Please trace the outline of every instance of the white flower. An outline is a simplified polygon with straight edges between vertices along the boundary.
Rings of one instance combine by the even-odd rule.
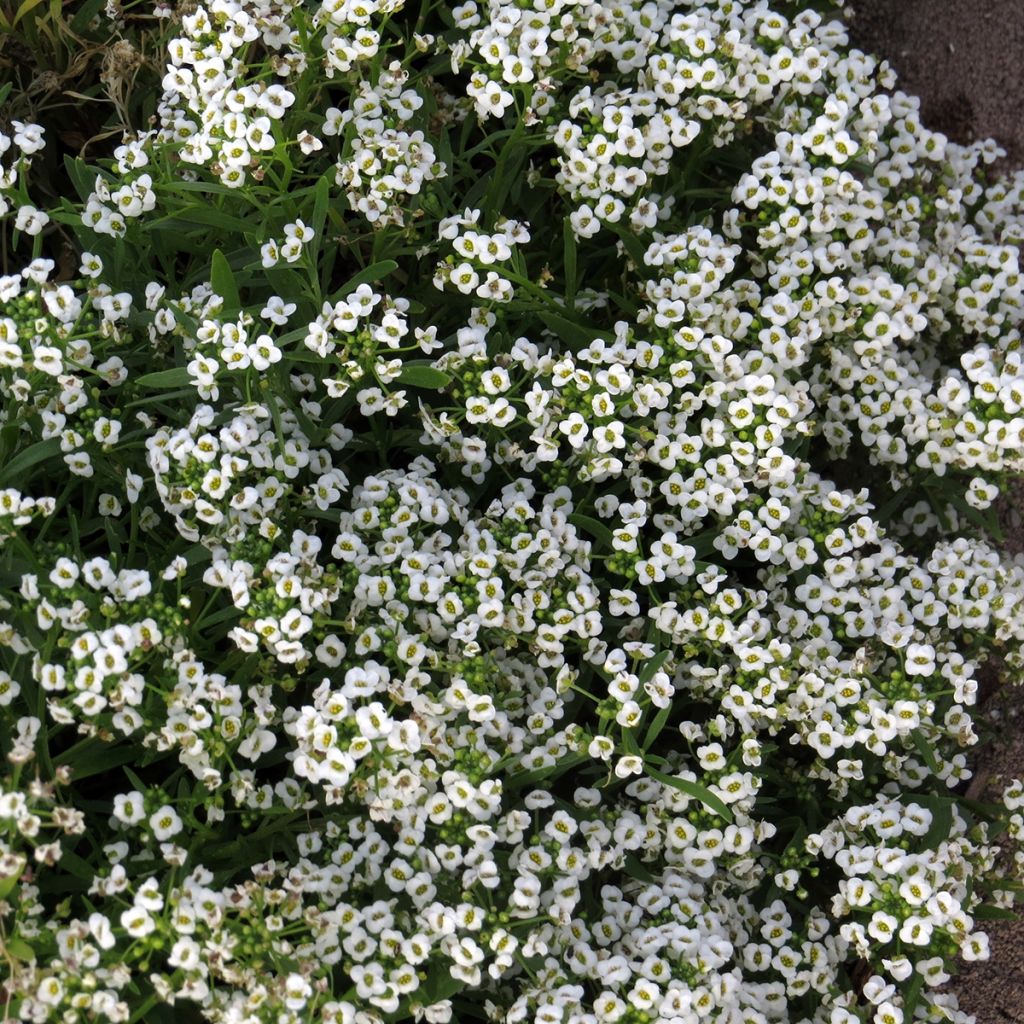
[[[20,206],[15,221],[15,230],[22,231],[31,236],[38,235],[50,220],[49,215],[43,211],[41,211],[30,205]]]
[[[15,130],[13,137],[15,143],[27,157],[40,151],[45,147],[44,133],[46,129],[41,125],[13,120],[11,124]]]
[[[168,962],[170,966],[180,968],[186,971],[193,971],[201,965],[201,948],[198,942],[189,936],[183,936],[176,941],[172,947],[168,956]]]
[[[279,296],[274,295],[269,298],[260,315],[279,326],[286,324],[290,316],[295,312],[297,307],[294,302],[287,302]]]
[[[156,838],[161,841],[167,840],[182,830],[183,824],[180,818],[170,805],[163,805],[149,817],[149,824]]]
[[[145,814],[143,794],[136,792],[121,794],[114,797],[113,810],[114,816],[124,823],[129,825],[137,823],[143,819]]]
[[[972,961],[987,960],[990,954],[988,934],[978,931],[971,934],[963,941],[960,951],[961,955],[965,961]]]
[[[122,926],[132,938],[142,938],[155,930],[157,924],[145,909],[135,906],[121,913],[119,920]]]
[[[41,981],[36,991],[36,998],[45,1005],[56,1007],[62,1000],[65,990],[63,985],[57,977],[51,976]]]
[[[51,376],[55,377],[61,374],[64,370],[62,355],[60,350],[54,346],[40,345],[34,349],[33,355],[35,368]]]
[[[904,1016],[903,1011],[890,1001],[885,1001],[880,1004],[875,1011],[873,1018],[874,1024],[903,1024]]]
[[[905,670],[908,675],[915,675],[928,676],[934,674],[936,667],[936,656],[934,648],[928,644],[911,643],[907,647],[905,657]]]
[[[262,262],[262,266],[266,269],[273,268],[279,262],[280,256],[280,251],[278,243],[272,239],[262,245],[260,250]]]
[[[289,1010],[298,1011],[304,1008],[309,998],[314,993],[310,983],[301,975],[291,972],[285,982],[285,1005]]]
[[[105,950],[113,948],[116,942],[109,919],[103,914],[94,911],[89,917],[88,922],[90,931],[101,948]]]
[[[633,755],[623,755],[616,762],[614,770],[616,777],[620,779],[624,779],[634,775],[640,775],[643,771],[643,758]]]

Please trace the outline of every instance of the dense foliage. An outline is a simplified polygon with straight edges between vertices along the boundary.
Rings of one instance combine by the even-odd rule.
[[[1024,666],[1024,560],[999,553],[993,502],[1022,464],[1024,175],[994,175],[995,144],[956,145],[925,127],[887,65],[851,47],[839,11],[758,0],[322,0],[213,0],[209,4],[43,5],[29,1],[4,18],[0,70],[0,751],[0,996],[7,1020],[369,1024],[410,1020],[591,1024],[965,1021],[945,983],[958,960],[986,957],[985,919],[1008,914],[1016,891],[1024,786],[1012,781],[996,806],[965,798],[981,670],[996,658],[1011,676]]]

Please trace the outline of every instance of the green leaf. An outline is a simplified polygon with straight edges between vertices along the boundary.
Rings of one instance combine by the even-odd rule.
[[[663,730],[671,713],[671,703],[669,706],[659,709],[657,714],[651,722],[645,736],[642,749],[646,753]]]
[[[1013,910],[989,905],[983,905],[974,908],[970,913],[973,918],[980,920],[1016,920],[1020,917],[1019,913]]]
[[[135,384],[141,387],[157,390],[164,390],[174,388],[179,388],[190,383],[190,378],[186,367],[181,366],[146,374],[136,379]]]
[[[646,268],[645,256],[646,250],[643,244],[637,236],[627,228],[619,224],[609,226],[622,242],[624,248],[640,273]]]
[[[81,742],[61,756],[61,763],[68,765],[72,772],[72,778],[76,782],[95,775],[102,774],[136,759],[138,751],[130,744],[121,745],[108,743],[94,738],[89,738]]]
[[[156,408],[167,408],[164,404],[173,399],[191,397],[195,398],[196,392],[193,386],[183,387],[161,395],[159,401],[151,396],[127,403],[124,407],[126,409],[131,409],[143,406],[148,406]]]
[[[987,513],[977,509],[968,504],[961,494],[949,488],[943,488],[940,492],[957,511],[976,525],[986,534],[990,535],[995,541],[1000,542],[1004,539],[998,517],[991,508]]]
[[[27,858],[23,855],[18,855],[19,865],[12,873],[0,879],[0,900],[5,899],[13,890],[27,863]]]
[[[396,378],[398,382],[412,387],[439,390],[451,383],[452,377],[446,373],[429,366],[406,364]]]
[[[223,312],[229,314],[241,310],[241,304],[237,284],[230,266],[221,249],[215,249],[212,255],[211,266],[211,288],[224,299],[224,307]]]
[[[387,277],[398,267],[398,263],[391,259],[384,259],[368,266],[354,275],[347,283],[335,291],[335,295],[340,298],[345,298],[354,291],[362,283],[379,283]]]
[[[86,860],[74,853],[65,849],[62,853],[60,860],[60,867],[73,876],[88,883],[94,879],[96,872],[94,867]]]
[[[230,197],[231,201],[245,200],[262,212],[266,207],[266,203],[262,198],[252,194],[246,189],[231,188],[217,182],[209,181],[185,181],[176,178],[173,183],[165,186],[156,182],[155,189],[160,193],[165,192],[169,195],[174,195],[180,192],[195,192],[200,193],[205,197],[214,194]],[[178,212],[190,216],[194,209],[202,209],[202,207],[187,207]],[[231,215],[222,214],[225,218]]]
[[[903,1008],[905,1019],[910,1020],[914,1020],[914,1011],[919,1000],[920,995],[924,982],[924,975],[917,971],[915,971],[913,976],[908,983],[904,993]]]
[[[26,942],[18,936],[14,936],[1,942],[4,950],[7,954],[15,959],[23,961],[34,961],[36,958],[35,950]]]
[[[82,158],[64,154],[64,165],[69,177],[80,197],[83,201],[88,199],[92,191],[98,171],[94,168],[90,168]],[[81,210],[73,207],[75,220],[81,223]]]
[[[606,547],[612,547],[613,535],[611,529],[597,519],[578,513],[573,513],[568,517],[571,524],[589,534]]]
[[[509,792],[516,792],[535,782],[542,781],[549,782],[562,775],[573,768],[589,760],[588,756],[584,754],[574,754],[565,757],[555,765],[550,767],[534,769],[509,775],[504,789]]]
[[[538,315],[547,327],[561,340],[576,348],[588,347],[597,337],[609,340],[611,336],[609,332],[588,327],[569,320],[557,314],[542,310]]]
[[[927,849],[936,849],[949,837],[953,818],[953,803],[948,800],[933,799],[923,795],[915,795],[915,800],[932,812],[932,823],[922,839],[922,845]]]
[[[929,769],[933,772],[937,773],[941,771],[941,765],[931,745],[923,734],[920,728],[916,728],[909,734],[914,745]]]
[[[329,196],[330,184],[327,175],[319,179],[313,189],[314,195],[314,206],[310,225],[315,233],[318,246],[322,240],[324,226],[326,218]]]
[[[665,774],[652,768],[649,764],[644,767],[648,775],[656,780],[674,788],[699,801],[729,822],[733,822],[733,814],[726,804],[718,797],[708,789],[700,784]]]
[[[659,671],[669,658],[672,653],[667,650],[663,650],[656,654],[644,664],[638,676],[639,682],[641,686],[645,684],[651,680],[656,672]]]
[[[125,767],[124,772],[136,790],[144,794],[148,792],[149,787],[141,779],[138,775],[129,768]]]
[[[567,305],[571,309],[575,307],[575,298],[578,285],[577,270],[577,243],[570,219],[566,217],[563,222],[564,269],[565,273],[565,296]]]
[[[60,454],[60,442],[58,438],[50,438],[35,443],[7,461],[0,472],[0,482],[22,477],[26,471],[37,464]]]
[[[12,29],[17,26],[20,21],[43,2],[43,0],[24,0],[16,11],[11,27]]]
[[[624,863],[625,873],[631,879],[653,884],[655,880],[654,876],[648,871],[634,854],[628,854],[625,859]]]
[[[685,543],[693,547],[696,557],[699,557],[712,551],[714,547],[714,541],[721,531],[717,529],[713,529],[700,532],[686,537],[680,538],[681,542]]]
[[[204,547],[202,544],[196,543],[181,554],[188,566],[192,566],[210,561],[212,556],[208,548]]]
[[[226,233],[233,235],[243,235],[256,233],[253,223],[231,215],[213,206],[201,206],[197,205],[188,207],[160,220],[145,223],[146,230],[167,231],[179,231],[207,227],[219,228]]]

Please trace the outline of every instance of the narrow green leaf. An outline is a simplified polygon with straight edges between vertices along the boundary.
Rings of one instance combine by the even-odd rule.
[[[176,178],[173,183],[165,186],[157,183],[155,187],[158,192],[166,191],[169,195],[181,192],[196,192],[206,196],[213,194],[229,197],[233,201],[244,200],[263,212],[266,202],[256,195],[251,194],[248,189],[231,188],[216,182],[208,181],[184,181]],[[187,207],[179,212],[183,215],[190,215],[193,210],[202,207]],[[231,217],[219,210],[223,217]]]
[[[559,315],[545,310],[538,314],[540,318],[548,328],[562,341],[576,349],[588,346],[597,338],[609,340],[611,336],[609,332],[587,327],[569,320]]]
[[[699,801],[729,822],[733,822],[733,814],[726,804],[718,797],[708,789],[700,784],[665,774],[652,768],[649,764],[644,767],[648,775],[656,780],[674,788]]]
[[[931,771],[937,773],[941,770],[941,765],[931,745],[923,734],[920,727],[911,731],[910,736],[915,747]]]
[[[86,860],[69,850],[65,849],[60,859],[60,867],[73,876],[88,883],[92,881],[95,876],[95,868]]]
[[[136,790],[142,793],[146,793],[149,787],[144,783],[138,775],[129,768],[125,767],[124,772]]]
[[[117,745],[90,738],[75,746],[61,758],[61,763],[68,765],[72,772],[72,777],[75,782],[103,773],[137,759],[137,751],[130,745]]]
[[[574,513],[569,516],[569,522],[593,537],[603,546],[611,548],[613,539],[613,533],[607,526],[596,519],[579,513]]]
[[[533,783],[542,781],[549,782],[588,760],[588,756],[584,754],[575,754],[564,757],[559,763],[552,767],[535,769],[510,775],[504,789],[509,792],[516,792]]]
[[[80,34],[85,33],[95,17],[105,7],[105,0],[87,0],[83,3],[77,4],[71,23],[71,30]]]
[[[288,352],[286,358],[292,362],[323,366],[328,366],[332,357],[323,357],[312,351],[298,348]]]
[[[663,730],[671,713],[671,705],[660,709],[649,725],[643,744],[643,751],[646,753]]]
[[[379,283],[391,274],[398,266],[397,261],[390,259],[384,259],[368,266],[354,275],[347,283],[340,288],[335,290],[335,295],[339,298],[345,298],[354,291],[362,283]]]
[[[645,662],[638,676],[639,681],[641,686],[645,684],[651,680],[656,672],[660,670],[665,663],[669,659],[671,652],[667,650],[663,650],[654,655],[651,659]]]
[[[690,545],[694,550],[695,554],[698,558],[703,555],[707,554],[714,549],[714,540],[720,534],[720,530],[708,530],[686,537],[680,538],[681,542]]]
[[[212,255],[211,264],[211,288],[224,299],[224,312],[229,314],[241,310],[241,304],[237,284],[230,266],[221,249],[215,249]]]
[[[914,1011],[917,1005],[924,982],[924,975],[917,971],[915,971],[913,976],[907,985],[904,993],[903,1006],[903,1010],[905,1019],[910,1020],[914,1020]]]
[[[426,980],[417,992],[418,997],[421,993],[424,1003],[428,1000],[432,1004],[446,999],[457,993],[465,987],[465,983],[453,977],[450,972],[438,969],[430,972]]]
[[[16,27],[22,19],[43,2],[43,0],[24,0],[16,12],[12,24],[12,28]]]
[[[185,224],[188,228],[203,227],[215,227],[231,234],[244,236],[255,232],[254,223],[234,216],[212,206],[203,206],[195,205],[180,211],[171,219],[153,223],[153,226],[170,224],[177,227]]]
[[[644,866],[634,854],[628,854],[625,859],[624,865],[626,874],[629,878],[647,883],[651,883],[655,881],[654,877]]]
[[[24,475],[27,470],[41,462],[60,454],[60,442],[58,438],[50,438],[35,443],[9,460],[0,471],[0,482],[15,479]]]
[[[36,954],[34,949],[26,942],[17,935],[3,941],[3,949],[14,959],[28,962],[36,960]]]
[[[1017,920],[1020,914],[1010,909],[987,905],[983,905],[974,908],[971,912],[971,916],[978,920]]]
[[[147,374],[135,379],[135,385],[142,387],[157,390],[164,390],[172,388],[179,388],[190,383],[190,378],[186,367],[180,366]]]
[[[211,560],[211,554],[209,549],[198,543],[188,548],[182,555],[185,561],[190,567],[199,564],[204,563]]]
[[[429,366],[413,365],[406,364],[402,369],[397,378],[397,382],[414,387],[438,390],[447,386],[452,380],[451,376],[444,372]]]
[[[176,322],[186,329],[193,337],[198,330],[199,326],[196,320],[177,303],[171,302],[168,304],[175,317]]]
[[[82,158],[64,154],[64,165],[70,179],[82,200],[87,200],[93,189],[94,182],[98,172],[94,169],[89,167]],[[81,219],[81,210],[75,207],[73,217],[80,223]]]
[[[626,252],[639,272],[646,268],[645,255],[646,251],[644,245],[634,233],[624,226],[618,224],[609,226],[621,241]]]
[[[933,850],[938,848],[942,842],[948,839],[952,826],[952,815],[953,803],[947,800],[933,799],[926,796],[919,796],[915,794],[915,800],[932,812],[932,823],[922,839],[922,843],[925,848]]]
[[[577,243],[570,219],[566,217],[563,222],[564,269],[565,273],[565,295],[567,306],[572,310],[575,306],[575,298],[578,285],[577,270]]]
[[[642,753],[632,729],[624,729],[622,733],[622,741],[623,747],[627,755],[638,756]]]
[[[319,179],[314,187],[314,207],[310,225],[315,233],[317,246],[321,245],[329,198],[330,183],[326,175]]]
[[[988,514],[969,505],[963,497],[951,488],[947,491],[944,487],[941,492],[943,497],[963,516],[975,524],[986,534],[990,535],[995,541],[1000,542],[1004,539],[1001,527],[997,516],[990,510]]]
[[[160,407],[165,403],[175,399],[189,397],[195,397],[196,393],[194,386],[183,387],[161,395],[159,399],[150,396],[127,403],[124,407],[126,409],[133,409],[141,406]]]

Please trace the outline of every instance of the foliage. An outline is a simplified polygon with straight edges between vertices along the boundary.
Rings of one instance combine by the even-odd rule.
[[[987,956],[984,921],[1011,913],[1019,875],[1024,785],[1010,780],[996,805],[966,798],[979,669],[996,655],[1015,673],[1024,665],[1024,562],[993,547],[994,499],[1022,467],[1021,275],[1024,175],[993,176],[994,144],[955,145],[926,128],[887,66],[851,48],[837,11],[757,0],[466,0],[215,0],[207,5],[26,3],[0,8],[0,236],[0,750],[0,939],[6,1020],[380,1023],[476,1019],[582,1024],[965,1021],[945,983],[958,960]]]

